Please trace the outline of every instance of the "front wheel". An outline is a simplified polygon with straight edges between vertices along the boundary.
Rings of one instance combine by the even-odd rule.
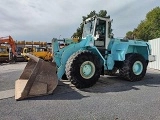
[[[100,76],[102,67],[101,63],[99,59],[96,55],[89,51],[85,50],[86,51],[79,51],[75,53],[71,56],[67,62],[66,67],[66,73],[67,77],[71,82],[73,84],[78,88],[85,88],[93,86],[98,80]]]
[[[124,61],[122,66],[119,71],[121,76],[127,80],[132,81],[137,81],[142,80],[146,73],[147,66],[146,61],[142,55],[135,53],[134,54],[132,53],[126,55],[126,60]]]

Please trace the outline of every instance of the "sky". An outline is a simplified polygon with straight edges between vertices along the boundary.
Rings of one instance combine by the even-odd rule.
[[[98,12],[101,10],[107,10],[107,12],[113,20],[112,26],[114,37],[119,38],[123,38],[128,31],[132,30],[137,27],[140,22],[145,19],[146,14],[154,8],[160,5],[160,0],[75,0],[18,0],[0,0],[0,37],[4,37],[10,35],[12,36],[14,40],[39,41],[44,41],[51,42],[52,38],[70,38],[79,26],[82,21],[82,16],[85,16],[94,10]]]

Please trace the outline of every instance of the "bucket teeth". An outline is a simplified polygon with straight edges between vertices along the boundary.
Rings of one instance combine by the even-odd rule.
[[[54,90],[58,84],[58,78],[56,72],[56,64],[53,62],[47,62],[32,55],[29,55],[30,59],[31,58],[28,62],[23,72],[18,80],[16,80],[15,85],[15,99],[17,100],[21,100],[30,97],[46,95],[51,94]]]

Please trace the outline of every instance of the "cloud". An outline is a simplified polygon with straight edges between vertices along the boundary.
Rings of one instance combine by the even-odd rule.
[[[90,13],[90,11],[96,10],[98,13],[100,9],[101,10],[107,10],[112,19],[114,20],[113,25],[114,33],[116,37],[123,37],[127,31],[132,30],[145,18],[146,13],[158,5],[160,1],[156,0],[147,0],[143,1],[135,0],[94,0],[81,1],[65,0],[57,0],[59,1],[51,0],[46,1],[42,0],[35,0],[37,1],[29,0],[1,0],[0,9],[0,36],[4,36],[11,35],[14,39],[19,40],[25,40],[46,41],[50,42],[53,37],[58,37],[61,35],[62,38],[69,37],[74,33],[79,25],[82,21],[82,17]]]
[[[146,14],[151,10],[156,7],[159,2],[160,5],[160,1],[153,0],[149,0],[141,1],[135,0],[131,2],[130,3],[125,5],[124,7],[119,9],[120,10],[116,10],[114,14],[112,14],[113,19],[114,21],[113,26],[114,32],[116,35],[116,37],[124,37],[126,32],[130,31],[131,29],[131,31],[138,26],[138,25],[141,21],[145,19]]]

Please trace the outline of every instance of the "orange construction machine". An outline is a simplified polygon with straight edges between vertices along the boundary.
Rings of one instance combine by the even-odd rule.
[[[18,51],[19,53],[17,46],[16,48],[16,44],[15,42],[11,36],[6,36],[8,37],[0,37],[0,50],[1,48],[0,53],[0,63],[9,62],[16,62],[17,60],[19,61],[23,61],[25,60],[23,56],[18,54]],[[6,50],[4,50],[5,48]],[[5,51],[5,53],[3,52]],[[2,46],[3,45],[5,46]]]
[[[0,45],[2,48],[2,44],[6,44],[4,45],[9,44],[10,46],[10,50],[8,47],[4,47],[8,50],[6,50],[8,53],[9,54],[4,56],[3,53],[3,51],[1,51],[1,53],[0,54],[1,54],[0,58],[1,58],[0,62],[16,62],[17,55],[16,50],[16,46],[14,41],[12,37],[10,36],[6,36],[8,37],[0,37]]]
[[[16,56],[16,47],[15,42],[11,36],[6,36],[8,37],[1,37],[0,40],[0,45],[3,44],[7,43],[8,44],[10,45],[12,53]]]

